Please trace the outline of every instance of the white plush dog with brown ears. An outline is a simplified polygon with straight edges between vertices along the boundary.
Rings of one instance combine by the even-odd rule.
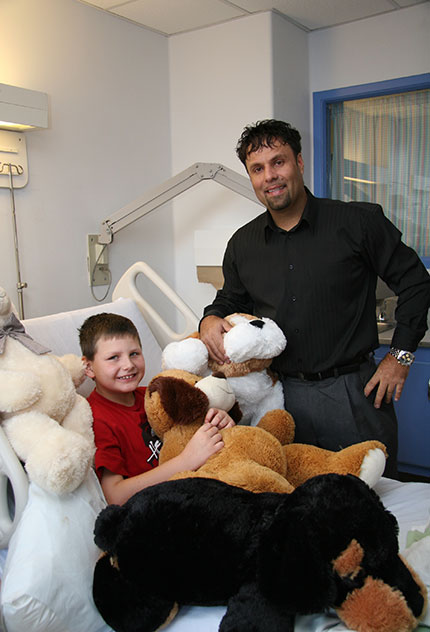
[[[256,425],[269,410],[284,409],[284,400],[282,386],[275,375],[268,370],[273,359],[285,349],[287,342],[283,332],[274,321],[268,318],[258,318],[251,315],[235,313],[226,317],[232,328],[224,334],[224,349],[231,362],[220,365],[209,358],[207,349],[203,342],[197,337],[188,338],[182,341],[170,343],[163,351],[162,362],[163,369],[182,369],[200,375],[207,375],[211,372],[221,371],[227,378],[243,414],[241,423],[247,425]]]

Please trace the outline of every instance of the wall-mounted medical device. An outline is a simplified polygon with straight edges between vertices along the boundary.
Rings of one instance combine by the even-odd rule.
[[[13,179],[13,189],[25,187],[28,181],[28,172],[26,142],[23,132],[33,130],[44,129],[48,127],[48,95],[41,92],[0,83],[0,188],[11,188],[11,175]]]
[[[16,213],[14,190],[27,186],[28,178],[28,169],[26,143],[24,132],[37,129],[43,129],[48,127],[48,96],[44,93],[0,83],[0,188],[9,188],[10,194],[15,256],[17,275],[18,308],[20,319],[24,318],[23,290],[27,287],[27,283],[22,281],[21,274]]]

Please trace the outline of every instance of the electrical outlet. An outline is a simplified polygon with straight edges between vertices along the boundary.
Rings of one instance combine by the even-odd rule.
[[[87,237],[87,264],[89,279],[89,285],[92,286],[109,285],[111,277],[108,262],[108,254],[107,245],[98,243],[98,234],[89,234]]]

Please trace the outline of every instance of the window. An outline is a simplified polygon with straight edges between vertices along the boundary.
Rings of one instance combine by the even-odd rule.
[[[386,214],[403,234],[403,240],[423,257],[430,254],[430,75],[421,76],[314,94],[314,143],[315,157],[314,168],[315,194],[346,200],[374,201],[381,204]]]

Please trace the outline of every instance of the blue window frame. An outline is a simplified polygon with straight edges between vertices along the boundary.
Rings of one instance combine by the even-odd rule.
[[[430,88],[430,72],[396,79],[347,87],[339,89],[323,91],[313,93],[313,109],[314,163],[314,194],[325,198],[328,194],[328,170],[330,146],[329,141],[327,109],[329,104],[341,101],[366,98]]]

